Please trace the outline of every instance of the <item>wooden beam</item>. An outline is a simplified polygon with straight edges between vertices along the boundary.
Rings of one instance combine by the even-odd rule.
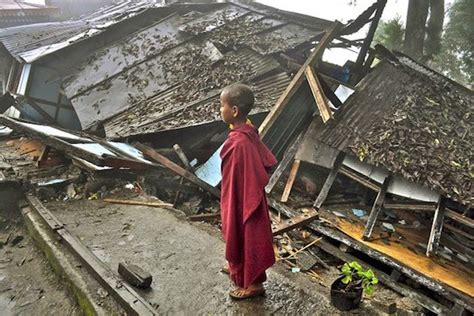
[[[108,203],[115,204],[136,205],[163,208],[169,208],[174,206],[172,204],[161,201],[160,202],[154,201],[145,201],[131,200],[117,199],[105,198],[103,201]]]
[[[188,219],[192,221],[204,221],[206,222],[211,221],[220,220],[220,212],[216,212],[218,213],[210,213],[194,215],[188,216]]]
[[[185,178],[189,181],[197,185],[206,191],[218,198],[220,198],[220,190],[199,179],[196,175],[178,165],[149,147],[140,143],[135,143],[134,146],[138,149],[142,151],[144,155],[154,160],[179,175]]]
[[[351,79],[351,83],[358,82],[361,78],[363,66],[366,56],[371,44],[377,28],[384,9],[386,4],[387,0],[378,0],[377,7],[368,32],[355,63],[355,79],[353,82]]]
[[[458,291],[437,281],[427,277],[423,274],[413,269],[408,267],[402,263],[394,260],[386,255],[349,237],[345,234],[337,230],[327,226],[327,224],[316,220],[309,223],[307,227],[318,233],[345,244],[390,267],[398,270],[409,278],[446,297],[447,299],[460,305],[474,313],[474,303],[473,299],[467,297]],[[296,211],[272,199],[268,199],[269,204],[273,209],[287,217],[292,217],[298,215]],[[436,306],[429,304],[424,305],[424,299],[418,299],[411,295],[418,293],[408,288],[402,292],[402,288],[391,287],[403,295],[412,297],[425,307],[434,312],[443,314]],[[432,301],[440,307],[444,307],[440,304]],[[382,280],[382,282],[389,286],[391,285]],[[360,259],[353,258],[351,261]]]
[[[262,123],[259,128],[259,132],[262,140],[278,117],[288,104],[290,99],[292,98],[305,78],[304,73],[306,67],[314,65],[322,55],[325,49],[329,44],[339,33],[342,27],[341,23],[336,21],[325,33],[323,37],[300,69],[296,74],[284,92],[277,101],[270,112]]]
[[[444,198],[440,197],[433,219],[430,235],[428,241],[427,249],[426,254],[428,256],[436,255],[438,249],[442,231],[445,213]]]
[[[173,147],[174,150],[183,163],[183,164],[188,171],[194,172],[194,168],[190,164],[189,160],[182,149],[179,145],[180,144],[175,144]],[[175,197],[173,203],[174,206],[177,207],[181,196],[181,192],[178,190],[175,195]],[[180,176],[180,184],[183,184],[184,178]]]
[[[28,203],[31,207],[42,219],[49,227],[52,230],[58,234],[62,241],[86,267],[94,277],[117,301],[125,310],[128,315],[157,315],[156,310],[130,286],[123,282],[121,278],[114,273],[108,266],[97,258],[77,237],[70,233],[58,219],[35,197],[31,196],[27,196]]]
[[[319,80],[313,70],[312,66],[307,66],[305,70],[305,75],[307,80],[310,87],[321,117],[324,123],[333,118],[333,116],[329,104],[325,95],[324,94],[323,89]]]
[[[331,88],[327,82],[322,78],[321,74],[318,74],[317,77],[318,78],[325,96],[326,96],[336,108],[339,108],[343,104],[340,99],[336,96],[334,91]]]
[[[356,172],[349,168],[343,165],[340,169],[340,173],[348,177],[353,180],[358,182],[368,188],[374,191],[378,191],[379,187],[370,180],[368,179],[364,176],[360,175]]]
[[[298,171],[300,166],[301,161],[297,159],[295,159],[293,164],[283,193],[281,198],[281,202],[287,202],[296,177]]]
[[[302,131],[287,149],[281,161],[276,169],[273,173],[265,189],[266,193],[268,194],[271,192],[278,181],[291,162],[299,148],[300,145],[304,139],[305,131]]]
[[[373,231],[377,218],[382,208],[390,181],[391,181],[391,177],[389,174],[384,180],[378,193],[368,218],[363,235],[363,240],[369,240]]]
[[[298,215],[290,218],[272,226],[272,232],[274,236],[282,234],[282,233],[290,231],[296,228],[304,226],[310,223],[310,222],[319,218],[319,213],[314,209],[309,212]]]
[[[180,144],[175,144],[173,147],[176,153],[183,163],[183,164],[187,170],[192,171],[193,171],[193,168],[190,163],[189,160],[182,149],[179,145]]]
[[[313,206],[317,211],[320,208],[326,199],[339,170],[342,165],[344,158],[345,154],[343,152],[339,152],[338,156],[337,156],[332,168],[324,184],[313,205]]]

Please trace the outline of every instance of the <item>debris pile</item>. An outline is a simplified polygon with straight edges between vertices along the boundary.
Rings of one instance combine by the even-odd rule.
[[[277,259],[287,265],[295,273],[302,272],[329,289],[343,262],[358,261],[364,268],[373,270],[383,284],[434,313],[474,312],[474,274],[472,155],[472,92],[401,54],[370,48],[371,37],[357,44],[360,49],[359,64],[349,67],[334,65],[321,59],[327,48],[340,44],[346,31],[368,24],[374,29],[379,20],[368,15],[383,11],[384,0],[378,2],[349,26],[307,17],[315,26],[301,22],[302,16],[265,10],[258,6],[233,4],[164,6],[159,20],[146,22],[150,15],[137,16],[144,19],[136,34],[125,33],[103,47],[87,47],[88,39],[75,47],[85,55],[80,58],[68,50],[55,52],[71,70],[66,76],[44,72],[49,81],[28,91],[43,88],[53,93],[59,101],[55,118],[42,112],[40,95],[29,95],[18,97],[16,106],[22,110],[22,120],[0,115],[0,123],[14,132],[1,144],[0,181],[15,181],[42,200],[101,200],[106,203],[141,205],[171,209],[180,208],[192,221],[219,221],[220,150],[228,132],[219,115],[219,94],[223,87],[233,82],[245,82],[254,89],[257,101],[251,117],[263,140],[279,158],[280,164],[273,170],[267,187]],[[132,282],[143,285],[150,281],[149,276],[138,268],[124,264],[119,270]],[[74,112],[85,131],[77,132],[57,127],[72,117],[62,111]],[[38,58],[53,69],[57,61],[47,54]],[[100,259],[92,260],[92,268],[100,267]],[[43,65],[35,64],[34,77]],[[24,107],[37,109],[35,116]],[[59,234],[69,234],[61,228]]]

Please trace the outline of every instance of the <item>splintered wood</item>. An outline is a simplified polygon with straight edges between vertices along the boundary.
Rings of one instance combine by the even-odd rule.
[[[348,219],[336,217],[328,212],[323,211],[321,216],[334,223],[339,230],[355,240],[377,251],[390,257],[396,261],[401,262],[406,266],[424,275],[470,296],[474,294],[474,273],[465,269],[461,265],[452,263],[446,264],[441,264],[431,258],[426,257],[423,252],[415,253],[406,243],[427,240],[427,236],[419,236],[421,230],[417,229],[404,232],[404,234],[410,238],[405,238],[406,242],[394,241],[388,244],[381,239],[370,241],[366,241],[362,238],[364,230],[364,223],[356,222],[352,223]],[[403,228],[397,228],[398,232]]]

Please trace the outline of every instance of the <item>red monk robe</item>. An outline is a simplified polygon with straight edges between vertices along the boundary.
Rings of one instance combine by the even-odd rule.
[[[268,148],[262,142],[254,126],[247,124],[243,124],[231,130],[221,152],[222,163],[221,206],[222,231],[226,246],[225,255],[229,265],[230,277],[238,287],[245,288],[254,283],[260,283],[266,280],[265,270],[272,266],[275,262],[272,240],[271,224],[268,212],[268,207],[264,189],[269,179],[267,170],[276,164],[277,160]]]

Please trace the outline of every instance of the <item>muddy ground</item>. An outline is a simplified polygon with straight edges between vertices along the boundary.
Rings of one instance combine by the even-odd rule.
[[[153,281],[151,290],[140,292],[148,301],[157,306],[160,314],[233,314],[258,315],[262,314],[335,315],[341,314],[329,302],[329,288],[300,273],[291,273],[285,265],[279,263],[269,271],[269,280],[267,284],[267,296],[241,302],[234,302],[227,296],[232,284],[226,275],[219,272],[223,264],[224,245],[217,228],[206,223],[189,223],[179,211],[148,207],[107,204],[101,201],[82,201],[69,202],[49,202],[44,205],[66,224],[66,228],[76,235],[102,260],[116,271],[119,262],[123,261],[138,265],[153,275]],[[398,295],[381,287],[377,299],[394,301],[401,299]],[[375,314],[367,299],[355,313],[366,314]]]
[[[27,234],[19,214],[11,217],[0,211],[0,316],[19,315],[82,315],[79,307],[70,297],[62,282],[53,271],[45,257]]]

